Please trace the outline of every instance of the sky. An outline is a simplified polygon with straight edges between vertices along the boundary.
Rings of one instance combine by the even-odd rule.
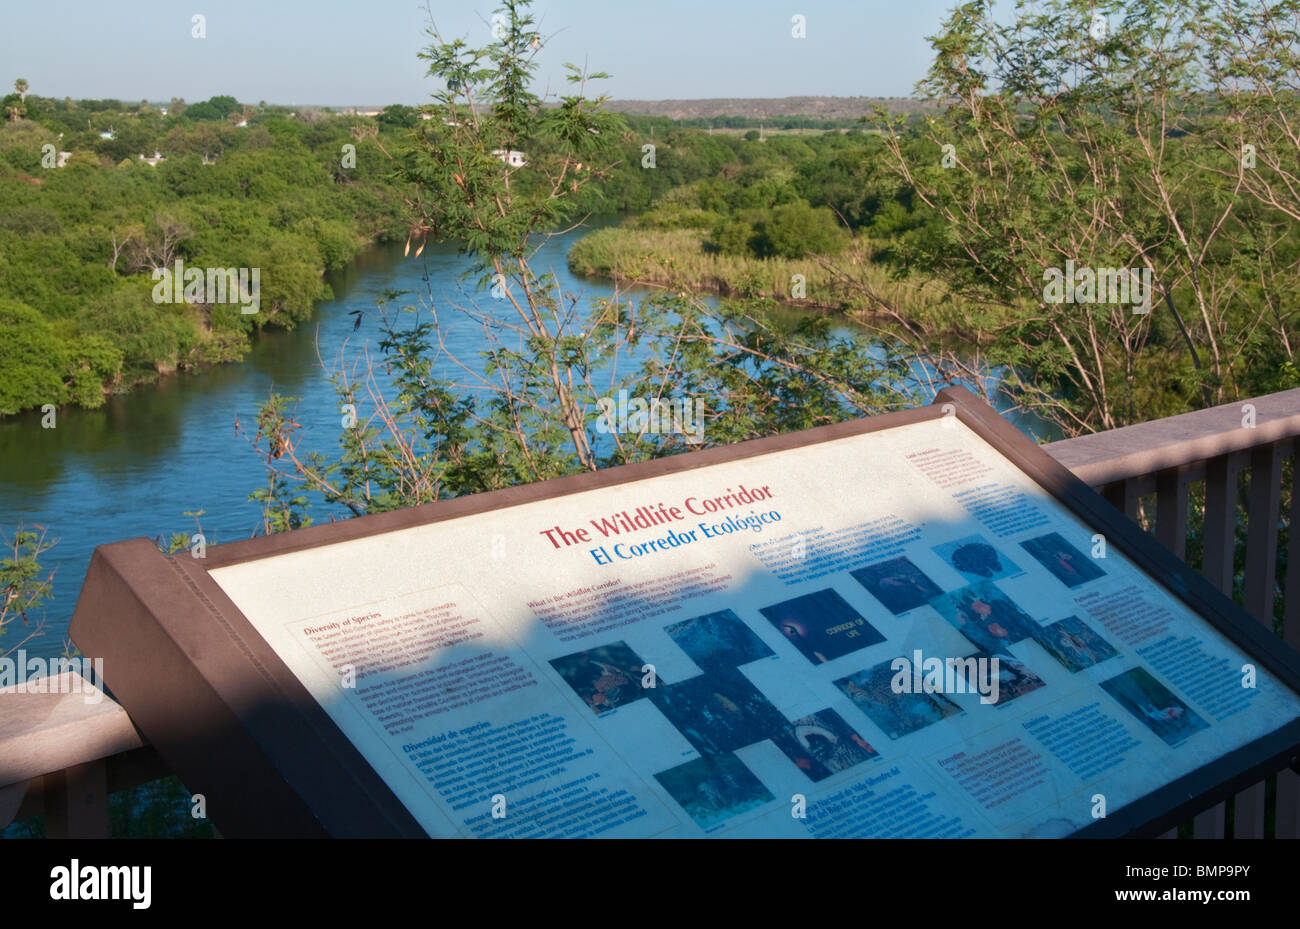
[[[493,0],[332,0],[41,0],[30,3],[6,2],[0,32],[0,87],[7,91],[19,76],[40,96],[157,101],[180,97],[192,102],[227,93],[244,102],[293,105],[364,106],[425,103],[434,86],[417,52],[428,43],[429,12],[444,38],[466,37],[472,46],[490,43]],[[612,79],[592,87],[621,100],[800,96],[910,96],[933,58],[925,36],[935,35],[955,0],[537,0],[531,5],[547,43],[539,54],[537,92],[564,91],[564,62],[611,73]],[[805,16],[806,39],[792,38],[793,16]],[[202,16],[204,37],[196,38],[194,16]]]

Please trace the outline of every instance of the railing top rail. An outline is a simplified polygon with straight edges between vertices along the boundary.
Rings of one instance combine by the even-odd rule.
[[[1044,449],[1086,483],[1094,487],[1145,475],[1300,436],[1300,387],[1198,411],[1051,443]]]
[[[26,683],[41,686],[45,692],[32,692],[25,684],[0,690],[0,788],[24,782],[39,776],[139,748],[144,744],[126,712],[120,705],[75,672],[65,672]]]

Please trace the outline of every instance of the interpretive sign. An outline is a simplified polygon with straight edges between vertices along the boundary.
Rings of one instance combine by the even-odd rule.
[[[502,836],[1111,836],[1164,829],[1193,808],[1293,762],[1300,744],[1300,658],[965,390],[946,390],[931,407],[212,548],[203,559],[162,555],[144,539],[99,548],[74,618],[73,637],[87,654],[104,655],[107,684],[226,834]]]

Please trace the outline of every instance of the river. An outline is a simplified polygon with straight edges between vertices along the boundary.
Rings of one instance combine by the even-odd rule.
[[[236,421],[249,428],[272,389],[299,399],[296,413],[302,449],[336,450],[341,418],[333,387],[324,376],[317,354],[331,362],[347,347],[349,358],[367,341],[374,356],[380,333],[374,301],[391,290],[427,294],[442,309],[472,299],[472,284],[459,279],[467,263],[453,246],[428,246],[420,256],[404,256],[400,244],[366,249],[346,269],[326,275],[335,296],[317,305],[312,319],[291,331],[267,331],[258,336],[243,363],[174,374],[125,394],[111,396],[100,410],[69,409],[59,411],[54,429],[42,428],[40,412],[0,419],[0,531],[8,540],[18,525],[44,527],[55,546],[41,558],[45,573],[53,569],[53,598],[30,619],[44,622],[44,634],[23,645],[29,654],[50,657],[62,654],[68,626],[93,549],[98,544],[141,536],[167,539],[175,532],[194,533],[196,523],[184,512],[203,510],[200,523],[209,546],[252,536],[261,526],[260,508],[248,495],[266,482],[264,459],[236,429]],[[613,285],[582,279],[569,272],[564,256],[581,231],[549,238],[534,260],[535,271],[552,270],[565,290],[590,298],[612,295]],[[471,360],[484,345],[481,324],[445,309],[438,316],[447,348]],[[17,645],[31,629],[16,621],[0,643],[0,653]],[[330,510],[317,502],[310,513],[317,522],[328,519]],[[354,330],[357,309],[362,312],[360,327]]]

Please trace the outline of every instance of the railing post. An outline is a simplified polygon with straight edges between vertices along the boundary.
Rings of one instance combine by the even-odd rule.
[[[1131,480],[1121,480],[1106,485],[1102,490],[1103,496],[1113,505],[1131,519],[1136,518],[1140,498],[1136,491],[1138,482]]]
[[[1203,562],[1201,570],[1208,580],[1231,598],[1233,591],[1236,517],[1239,464],[1238,455],[1230,454],[1211,459],[1206,464]],[[1226,830],[1226,805],[1221,803],[1196,816],[1193,821],[1194,838],[1224,838]]]
[[[21,807],[28,790],[28,782],[22,782],[0,788],[0,831],[2,831],[12,823]]]
[[[1244,586],[1244,608],[1272,631],[1276,574],[1277,536],[1279,520],[1281,473],[1281,450],[1275,442],[1252,449],[1250,460],[1250,486],[1247,510],[1248,521]],[[1261,781],[1237,794],[1234,801],[1234,838],[1263,838],[1265,833],[1266,784]]]
[[[1297,444],[1293,467],[1290,508],[1288,526],[1288,554],[1285,582],[1284,641],[1300,650],[1300,443]],[[1290,770],[1282,770],[1277,777],[1276,826],[1275,833],[1277,838],[1300,838],[1300,775]]]
[[[1188,468],[1184,466],[1159,472],[1156,479],[1157,495],[1156,522],[1156,538],[1180,559],[1185,559],[1187,538],[1187,517],[1189,490]]]
[[[109,834],[107,771],[105,762],[101,760],[73,766],[44,776],[44,798],[47,838],[107,838]]]
[[[1187,466],[1159,471],[1156,480],[1156,520],[1155,533],[1158,540],[1181,559],[1185,559],[1187,538],[1187,516],[1190,480]],[[1161,835],[1160,839],[1178,839],[1176,827]]]

